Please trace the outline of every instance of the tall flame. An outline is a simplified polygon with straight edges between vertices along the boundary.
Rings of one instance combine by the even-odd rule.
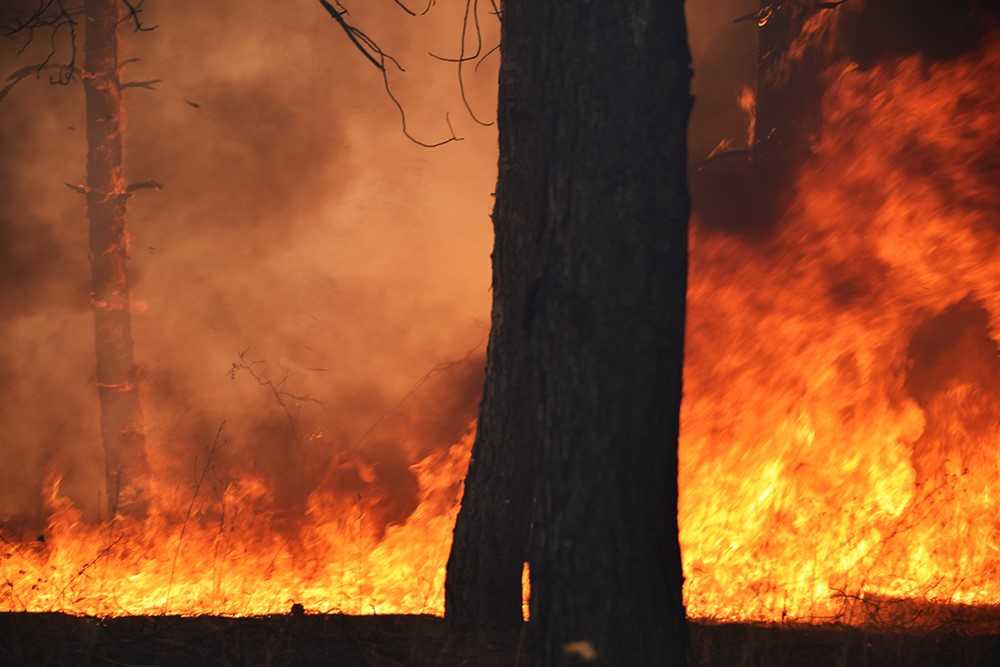
[[[1000,81],[1000,50],[995,42],[983,59],[928,66],[917,57],[866,72],[849,65],[831,69],[823,106],[824,124],[810,160],[794,185],[796,196],[777,238],[762,248],[723,238],[695,238],[690,305],[689,351],[683,419],[681,522],[689,610],[696,615],[750,618],[819,617],[839,614],[845,601],[875,596],[969,603],[1000,602],[1000,506],[994,490],[1000,478],[1000,366],[996,341],[1000,327],[1000,198],[989,151],[1000,143],[1000,95],[992,82]],[[942,331],[931,352],[919,348],[937,321]],[[972,354],[980,370],[963,369]]]

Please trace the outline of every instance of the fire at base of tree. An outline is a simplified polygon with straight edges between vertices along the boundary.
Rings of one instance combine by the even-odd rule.
[[[11,75],[0,86],[0,265],[0,425],[7,461],[0,486],[0,664],[684,665],[1000,665],[1000,184],[1000,19],[980,0],[714,1],[611,3],[320,1],[298,8],[223,0],[214,10],[156,2],[18,0],[0,12],[15,47],[0,56]]]

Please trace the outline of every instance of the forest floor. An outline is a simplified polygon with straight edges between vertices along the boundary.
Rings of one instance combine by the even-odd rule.
[[[440,618],[429,616],[278,615],[246,618],[157,616],[100,619],[55,613],[0,613],[0,665],[13,667],[70,666],[267,666],[271,667],[312,666],[377,667],[526,666],[524,631],[473,638],[451,632]],[[925,666],[996,667],[1000,664],[1000,634],[967,634],[958,628],[902,632],[837,626],[762,625],[691,622],[691,667],[921,667]]]

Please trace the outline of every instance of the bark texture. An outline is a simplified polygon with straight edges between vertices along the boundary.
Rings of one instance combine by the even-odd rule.
[[[82,80],[85,91],[88,152],[87,163],[87,198],[96,356],[96,379],[101,411],[101,428],[106,461],[107,507],[110,518],[119,512],[140,513],[144,506],[143,482],[146,470],[144,430],[133,356],[128,268],[128,235],[125,212],[128,195],[123,174],[123,141],[124,119],[117,56],[119,13],[119,0],[84,0],[85,36],[85,65]]]
[[[531,630],[538,664],[572,664],[595,652],[594,665],[679,665],[685,662],[686,637],[677,524],[677,445],[682,366],[689,202],[686,178],[686,132],[690,106],[690,63],[682,1],[640,0],[628,3],[506,1],[503,6],[499,107],[500,159],[495,211],[493,328],[479,428],[449,565],[446,598],[449,618],[477,624],[515,623],[521,566],[526,552],[532,571]]]

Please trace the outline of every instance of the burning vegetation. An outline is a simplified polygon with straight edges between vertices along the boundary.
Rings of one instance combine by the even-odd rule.
[[[745,114],[746,148],[723,144],[693,171],[694,192],[679,471],[679,517],[687,613],[698,619],[914,626],[942,622],[938,609],[1000,607],[1000,195],[996,149],[1000,144],[1000,33],[988,31],[957,54],[906,50],[866,60],[842,46],[868,3],[828,3],[801,24],[778,55],[766,52],[758,85],[741,87],[731,103]],[[192,385],[155,366],[137,380],[147,413],[142,509],[101,521],[101,503],[83,499],[61,454],[46,466],[33,516],[5,515],[0,530],[0,607],[8,611],[59,611],[96,616],[159,614],[244,616],[285,612],[296,602],[310,612],[443,614],[445,566],[475,432],[483,355],[481,327],[463,335],[429,337],[405,349],[407,373],[376,389],[362,380],[364,364],[352,368],[354,382],[331,397],[322,392],[321,356],[299,350],[294,373],[242,354],[232,367],[233,395],[210,397],[218,406],[251,402],[270,416],[242,425],[208,410],[176,427],[191,409],[174,404]],[[778,89],[808,77],[806,101],[782,125]],[[779,30],[784,3],[764,3],[740,29]],[[410,371],[425,363],[427,348],[443,345],[461,360],[423,377]],[[303,343],[323,333],[302,320],[275,327]],[[359,289],[342,300],[364,312],[380,296],[379,289]],[[329,328],[357,352],[369,342],[339,323]],[[265,253],[264,270],[278,275],[294,259]],[[334,415],[352,407],[351,399],[367,404],[347,428]],[[236,336],[228,336],[201,360],[219,361]],[[485,312],[486,296],[466,293],[468,311]],[[158,339],[150,324],[139,324],[135,338],[140,363],[145,332]],[[399,319],[379,312],[371,320],[398,326],[409,314],[402,305]],[[233,110],[239,98],[209,97],[199,114],[216,102]],[[724,207],[731,191],[751,208],[735,212]],[[304,257],[316,238],[296,227]],[[38,318],[45,314],[24,311],[9,319]],[[360,263],[348,267],[363,277],[371,270]]]

